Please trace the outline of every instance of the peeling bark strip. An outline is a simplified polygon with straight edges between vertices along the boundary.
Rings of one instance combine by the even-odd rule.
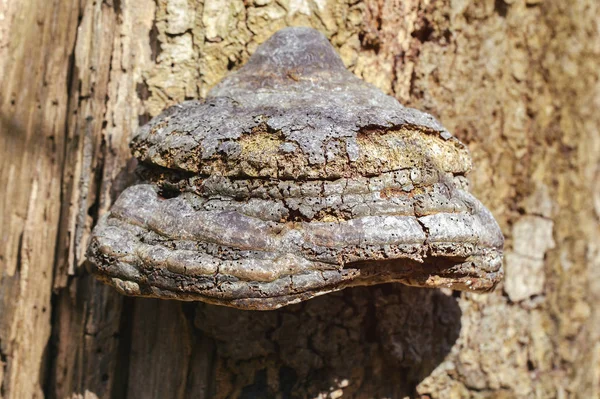
[[[159,179],[171,169],[200,175],[193,187],[185,184],[165,195],[173,181],[157,185],[139,184],[127,189],[93,231],[88,253],[93,273],[125,294],[183,300],[197,300],[246,309],[269,310],[351,286],[395,282],[428,287],[442,287],[479,292],[490,291],[502,278],[503,235],[489,211],[462,188],[462,177],[471,168],[468,150],[429,115],[402,106],[395,100],[349,73],[324,35],[310,28],[286,28],[276,33],[257,49],[246,65],[217,84],[205,102],[188,102],[172,107],[143,127],[134,137],[132,148],[152,181]]]
[[[0,1],[0,188],[0,287],[0,397],[15,399],[44,396],[48,398],[233,398],[237,397],[356,398],[600,398],[600,195],[599,30],[600,4],[595,0],[159,0],[49,1]],[[495,292],[484,296],[417,289],[395,284],[351,288],[269,312],[251,312],[218,306],[123,297],[85,273],[80,264],[92,224],[108,211],[134,168],[128,144],[137,128],[172,104],[203,97],[230,71],[238,69],[274,31],[291,26],[312,26],[325,34],[352,72],[405,104],[432,113],[469,148],[475,167],[469,174],[471,190],[494,214],[506,237],[505,280]],[[180,188],[189,177],[168,178]]]

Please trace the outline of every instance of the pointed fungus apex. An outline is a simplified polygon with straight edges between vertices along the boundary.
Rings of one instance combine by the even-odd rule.
[[[423,287],[441,287],[478,292],[491,291],[502,277],[503,236],[491,213],[467,191],[465,176],[472,164],[467,148],[427,113],[407,108],[346,70],[339,56],[322,34],[310,28],[286,28],[276,33],[256,51],[247,64],[221,81],[203,101],[190,101],[169,108],[140,129],[131,143],[134,155],[142,162],[139,172],[144,181],[125,190],[94,229],[88,252],[92,273],[124,294],[212,303],[246,309],[273,309],[351,286],[396,282]]]

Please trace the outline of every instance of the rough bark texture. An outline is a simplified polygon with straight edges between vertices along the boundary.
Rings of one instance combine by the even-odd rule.
[[[0,2],[0,187],[6,187],[0,199],[0,398],[113,398],[339,397],[508,398],[600,397],[600,128],[600,57],[599,6],[595,0],[445,0],[348,1],[338,0],[135,0],[34,0],[26,2]],[[433,114],[473,152],[475,169],[470,175],[474,194],[491,209],[507,238],[506,281],[492,295],[459,294],[391,285],[351,289],[272,312],[250,312],[200,304],[125,298],[87,276],[83,263],[90,228],[128,183],[133,165],[127,143],[137,126],[173,103],[202,96],[231,69],[235,69],[273,32],[286,25],[312,25],[328,36],[351,71],[407,104]]]

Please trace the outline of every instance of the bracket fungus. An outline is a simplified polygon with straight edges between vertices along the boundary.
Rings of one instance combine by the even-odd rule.
[[[441,287],[478,292],[490,291],[502,277],[503,236],[491,213],[469,193],[465,176],[472,164],[468,149],[428,114],[407,107],[349,72],[324,35],[310,28],[285,28],[260,45],[247,64],[221,81],[203,101],[188,101],[170,108],[141,128],[130,143],[144,181],[126,189],[94,228],[88,252],[92,273],[124,294],[182,300],[195,300],[246,309],[273,309],[351,286],[396,282],[423,287]]]

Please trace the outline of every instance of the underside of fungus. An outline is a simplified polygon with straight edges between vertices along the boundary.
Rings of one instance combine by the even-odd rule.
[[[352,286],[395,282],[424,287],[441,287],[478,292],[491,290],[502,277],[502,233],[489,211],[467,191],[466,174],[472,165],[467,148],[429,115],[406,107],[350,73],[323,34],[308,28],[285,28],[259,47],[247,64],[218,84],[204,101],[191,101],[171,107],[141,128],[132,141],[132,150],[141,163],[139,173],[144,181],[125,190],[94,230],[88,252],[92,272],[124,294],[172,299],[201,301],[247,309],[272,309]]]

